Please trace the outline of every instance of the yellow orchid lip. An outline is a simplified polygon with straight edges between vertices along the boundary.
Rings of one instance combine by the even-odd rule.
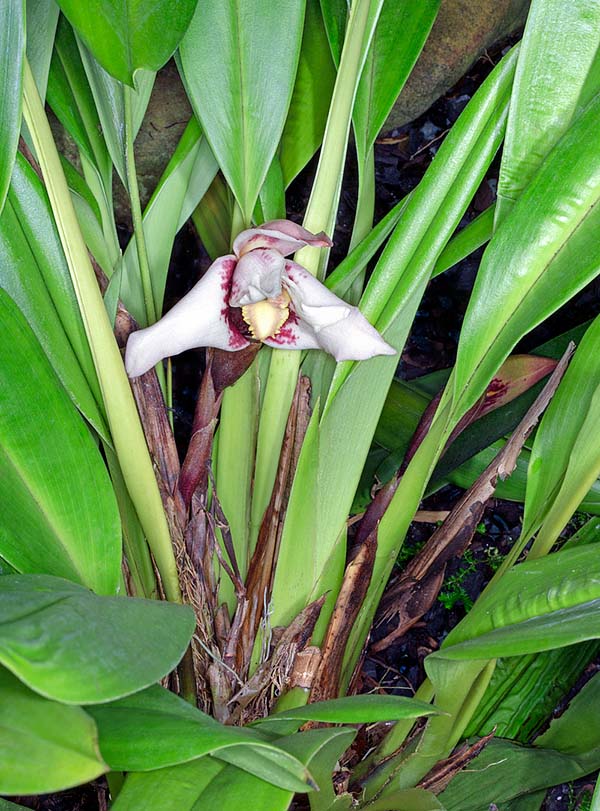
[[[276,336],[289,317],[290,296],[285,290],[275,298],[265,299],[261,301],[246,305],[241,308],[243,318],[248,327],[253,338],[260,341]]]

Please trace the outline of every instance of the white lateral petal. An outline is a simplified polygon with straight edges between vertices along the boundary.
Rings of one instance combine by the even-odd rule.
[[[234,239],[233,250],[238,257],[258,248],[269,248],[277,251],[284,256],[288,255],[305,246],[322,247],[331,247],[332,243],[328,236],[323,231],[316,235],[289,220],[274,220],[265,223],[259,227],[243,231]]]
[[[164,358],[178,354],[190,348],[208,346],[233,351],[246,347],[249,343],[238,330],[228,322],[228,295],[237,260],[235,256],[227,255],[216,260],[197,284],[159,321],[147,328],[131,333],[127,345],[125,363],[129,377],[136,377],[146,372]]]
[[[351,360],[365,360],[378,355],[394,355],[398,352],[383,339],[379,333],[356,307],[352,307],[350,314],[338,322],[319,330],[317,336],[320,346],[338,361]]]
[[[396,354],[396,350],[387,343],[357,308],[345,302],[330,291],[300,265],[288,260],[286,264],[286,273],[284,277],[284,286],[288,291],[292,299],[294,309],[301,322],[312,329],[320,347],[332,355],[337,361],[348,360],[363,360],[378,355],[389,355]]]
[[[236,307],[244,306],[261,301],[265,299],[276,298],[282,293],[282,279],[285,261],[281,253],[273,250],[259,248],[243,255],[238,261],[233,276],[230,299],[230,305]]]

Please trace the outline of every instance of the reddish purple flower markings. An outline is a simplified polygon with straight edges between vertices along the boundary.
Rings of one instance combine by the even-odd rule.
[[[257,336],[270,346],[300,349],[322,349],[333,355],[336,360],[362,360],[378,355],[392,355],[397,353],[369,323],[359,310],[338,298],[301,266],[283,258],[304,246],[331,247],[331,240],[323,233],[313,234],[300,226],[285,220],[276,220],[242,232],[235,238],[232,254],[218,258],[192,290],[158,322],[131,335],[128,342],[125,361],[129,377],[135,377],[147,371],[162,359],[194,347],[209,346],[235,352],[249,345],[252,336]]]

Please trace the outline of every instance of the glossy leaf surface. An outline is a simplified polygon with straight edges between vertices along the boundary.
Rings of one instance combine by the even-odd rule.
[[[190,608],[163,602],[122,597],[99,596],[78,585],[59,578],[41,575],[13,575],[0,578],[0,661],[33,690],[46,697],[71,704],[106,702],[148,687],[173,669],[185,651],[195,625],[193,613]]]
[[[600,221],[600,156],[591,141],[600,120],[600,98],[595,98],[551,152],[496,233],[485,252],[462,328],[454,380],[454,409],[458,417],[477,400],[500,365],[517,341],[597,275],[600,269],[600,253],[595,235]]]
[[[4,794],[33,794],[57,791],[92,780],[108,770],[98,749],[95,723],[80,707],[64,705],[44,698],[31,691],[4,668],[0,667],[0,791]]]
[[[496,208],[496,226],[503,221],[549,152],[568,128],[582,101],[587,104],[586,95],[590,92],[586,85],[589,74],[598,58],[597,54],[600,43],[600,7],[595,0],[574,0],[566,4],[561,0],[534,0],[529,11],[519,56],[498,184],[498,200]],[[600,88],[596,81],[595,93]]]
[[[204,757],[188,763],[143,774],[135,773],[129,775],[122,791],[113,807],[115,811],[137,811],[142,807],[148,811],[199,811],[216,806],[221,811],[237,811],[251,801],[253,811],[286,811],[293,797],[293,793],[230,765],[223,768],[223,764],[211,757]],[[313,762],[325,757],[330,767],[330,752],[335,753],[335,761],[351,742],[355,731],[344,729],[323,729],[277,739],[276,745],[301,761],[312,774]]]
[[[594,611],[600,601],[600,582],[597,550],[595,545],[561,551],[533,561],[526,561],[513,567],[491,588],[479,598],[466,619],[449,634],[439,652],[431,655],[427,660],[433,668],[435,660],[490,658],[528,653],[562,646],[599,636],[598,628],[593,625]]]
[[[17,304],[36,336],[56,373],[75,404],[104,439],[109,439],[98,383],[72,284],[44,190],[40,180],[25,159],[19,155],[15,164],[11,185],[5,209],[0,217],[0,285]]]
[[[319,0],[307,0],[303,35],[297,72],[292,97],[281,140],[280,159],[284,182],[287,187],[315,153],[322,141],[335,79],[335,71],[328,45],[321,14]]]
[[[147,2],[136,0],[93,0],[84,4],[76,0],[58,0],[62,11],[104,69],[121,82],[133,86],[135,72],[140,68],[156,71],[163,66],[176,49],[188,26],[198,0],[154,0]]]
[[[106,469],[94,440],[60,383],[24,317],[6,293],[0,290],[0,309],[3,338],[0,342],[0,387],[4,393],[0,401],[0,467],[3,484],[0,490],[0,554],[21,572],[48,573],[66,577],[104,594],[115,593],[119,584],[121,559],[121,534],[117,507]]]
[[[409,75],[422,49],[438,11],[441,0],[427,0],[416,4],[408,0],[386,0],[383,5],[377,26],[363,70],[357,92],[353,116],[359,160],[362,160],[372,146]]]
[[[45,99],[50,64],[55,36],[60,10],[55,0],[26,0],[26,21],[27,39],[26,48],[27,58],[31,67],[41,97]]]
[[[280,140],[293,88],[301,42],[304,13],[304,0],[280,0],[275,15],[270,0],[202,0],[180,48],[182,76],[193,107],[219,164],[241,208],[245,222],[249,223],[259,193]]]
[[[16,155],[21,123],[22,99],[22,82],[23,60],[25,52],[25,0],[9,0],[0,6],[0,213],[2,210],[10,181],[13,163]]]
[[[309,594],[320,595],[334,586],[344,564],[339,542],[383,403],[397,364],[396,359],[379,357],[357,364],[348,363],[338,364],[320,422],[318,462],[306,459],[301,478],[313,477],[317,502],[309,517],[305,508],[306,482],[300,482],[298,471],[292,495],[283,535],[273,597],[275,622],[287,621],[304,606]],[[475,95],[441,148],[422,182],[412,195],[377,265],[360,307],[368,318],[385,333],[384,338],[399,350],[403,346],[435,261],[457,225],[500,143],[515,57],[509,54]],[[294,510],[307,517],[296,524],[289,520]],[[381,589],[382,581],[377,571],[373,579],[373,589]],[[279,575],[279,571],[294,572],[287,582]],[[395,557],[381,551],[381,562]],[[306,524],[310,519],[313,525],[307,532]],[[399,523],[394,519],[394,535]],[[306,537],[312,540],[308,551]],[[300,465],[305,462],[302,450]]]
[[[191,215],[211,184],[218,170],[213,154],[196,121],[192,117],[144,212],[143,225],[152,281],[152,287],[157,312],[162,313],[164,292],[171,253],[176,234]],[[131,239],[123,256],[123,274],[121,288],[121,297],[126,307],[135,318],[140,326],[146,326],[146,315],[135,240]]]
[[[597,441],[600,402],[600,319],[597,318],[587,331],[537,431],[529,465],[523,533],[527,538],[541,526],[534,548],[537,555],[541,548],[549,549],[600,473],[600,448]]]
[[[296,758],[281,750],[254,730],[223,725],[163,688],[155,686],[127,698],[108,704],[88,708],[98,725],[100,746],[104,757],[115,771],[146,771],[181,763],[212,754],[287,789],[302,791],[306,789],[306,769]]]

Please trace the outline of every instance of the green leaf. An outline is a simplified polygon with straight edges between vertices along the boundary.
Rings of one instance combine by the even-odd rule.
[[[101,388],[114,446],[129,493],[153,553],[155,562],[161,576],[165,596],[177,602],[181,602],[181,593],[174,554],[168,526],[154,471],[127,376],[124,369],[122,357],[116,342],[85,243],[78,224],[68,188],[46,115],[29,67],[26,62],[24,77],[24,116],[30,132],[43,175],[57,228],[64,250]]]
[[[109,434],[104,415],[101,394],[73,287],[42,183],[26,160],[19,155],[15,164],[6,206],[0,218],[0,285],[18,305],[43,348],[55,371],[75,404],[103,438],[109,442]]]
[[[112,806],[111,811],[167,811],[191,811],[198,797],[214,777],[225,768],[225,764],[213,758],[205,757],[190,762],[145,773],[130,773],[126,778],[124,785]]]
[[[433,25],[440,5],[440,0],[426,0],[416,4],[408,0],[386,0],[383,5],[375,33],[370,47],[357,91],[353,115],[359,161],[364,161],[366,155],[371,148],[412,70]]]
[[[49,71],[56,31],[60,10],[55,0],[26,0],[26,28],[27,34],[26,53],[41,97],[45,99]]]
[[[127,698],[107,704],[88,707],[88,711],[98,724],[100,746],[103,756],[114,771],[146,771],[186,762],[210,754],[235,765],[277,785],[295,791],[306,790],[306,770],[298,760],[272,743],[255,730],[223,725],[163,688],[155,686]]]
[[[93,96],[85,71],[76,38],[71,27],[65,18],[61,16],[58,23],[54,51],[52,57],[48,78],[47,99],[53,111],[63,126],[75,141],[78,148],[95,167],[107,191],[111,188],[111,163],[105,139],[108,135],[103,136],[100,120]]]
[[[292,793],[229,766],[212,780],[199,797],[194,809],[217,807],[222,811],[236,811],[243,807],[248,797],[252,798],[252,811],[286,811],[293,797]],[[337,759],[353,740],[356,731],[347,729],[319,729],[297,734],[290,737],[277,739],[277,744],[298,758],[310,770],[313,763],[325,758],[330,769]],[[332,758],[332,747],[336,757]]]
[[[401,790],[388,793],[383,797],[374,800],[368,807],[371,811],[403,811],[447,811],[435,795],[428,791],[418,788],[411,789]]]
[[[451,239],[438,258],[432,276],[437,276],[467,257],[474,251],[489,241],[492,235],[495,209],[495,205],[492,205],[474,219],[463,228]]]
[[[437,710],[432,705],[414,699],[384,695],[358,695],[318,702],[273,714],[257,722],[259,729],[265,728],[275,733],[280,729],[280,733],[294,731],[286,729],[290,721],[298,727],[302,721],[311,721],[339,724],[354,724],[373,723],[379,721],[393,721],[405,718],[415,718],[435,714]]]
[[[467,769],[457,775],[440,797],[446,811],[481,811],[494,802],[498,808],[508,808],[507,803],[520,796],[579,778],[597,769],[600,762],[600,746],[580,758],[561,753],[551,749],[519,746],[509,741],[493,740],[488,744],[480,755],[469,763]]]
[[[79,42],[79,50],[85,71],[98,113],[104,139],[114,165],[124,186],[128,189],[126,161],[126,140],[124,87],[99,64],[83,43]],[[140,69],[135,78],[135,90],[132,94],[133,137],[137,134],[146,110],[155,79],[155,72]]]
[[[333,59],[336,67],[339,65],[340,58],[346,32],[348,13],[348,5],[347,0],[320,0],[320,3],[323,20]]]
[[[600,223],[600,156],[591,141],[600,121],[600,97],[596,97],[551,152],[494,235],[484,255],[463,324],[454,376],[454,417],[459,418],[482,394],[496,370],[519,339],[554,311],[597,275],[600,269],[600,253],[595,235]]]
[[[0,798],[0,811],[30,811],[24,806],[15,804],[4,799]]]
[[[25,52],[25,9],[24,0],[9,0],[0,6],[0,213],[3,208],[10,181],[13,163],[16,155],[21,124],[23,59]]]
[[[143,226],[150,267],[153,293],[157,312],[162,313],[164,293],[168,268],[175,236],[190,216],[208,189],[218,170],[216,162],[208,144],[201,132],[196,119],[192,117],[147,206],[143,218]],[[121,297],[126,307],[142,327],[146,325],[146,314],[135,239],[131,239],[124,254]]]
[[[366,316],[385,332],[386,340],[401,351],[436,259],[455,229],[498,147],[501,138],[515,56],[507,56],[474,97],[445,141],[420,185],[413,193],[374,271],[361,305]],[[341,571],[327,564],[345,524],[378,419],[397,364],[396,357],[378,357],[358,364],[344,363],[338,365],[320,421],[318,463],[303,467],[304,448],[301,454],[302,477],[312,476],[315,482],[316,501],[310,513],[317,530],[309,534],[304,531],[304,525],[289,521],[294,511],[306,513],[306,501],[296,501],[294,489],[291,495],[283,533],[273,593],[273,623],[287,622],[305,605],[309,595],[318,596],[327,590],[338,587]],[[378,567],[391,565],[396,556],[400,523],[395,516],[390,537],[391,549],[380,549],[372,584],[372,600],[366,602],[364,624],[355,624],[359,649],[372,617],[365,614],[373,610],[378,600],[376,594],[388,578]],[[294,487],[299,495],[305,493],[309,486],[300,482],[297,471]]]
[[[224,768],[222,763],[211,757],[203,757],[188,763],[147,773],[133,773],[129,775],[113,807],[113,811],[168,811],[199,811],[214,807],[222,811],[238,811],[251,803],[252,811],[286,811],[294,794],[231,765]],[[321,758],[325,759],[330,770],[332,752],[337,751],[336,760],[354,738],[354,731],[345,729],[325,729],[311,731],[276,740],[277,745],[301,761],[311,771]]]
[[[249,224],[257,198],[279,143],[292,93],[300,48],[305,5],[303,0],[280,0],[275,15],[270,0],[202,0],[180,47],[182,77],[193,107],[219,164],[240,206],[245,223]]]
[[[121,82],[133,86],[135,72],[143,68],[155,72],[163,66],[174,52],[187,29],[198,0],[154,0],[150,5],[133,0],[96,0],[83,4],[77,0],[59,0],[61,9],[79,35],[104,69]]]
[[[539,529],[532,553],[537,555],[550,548],[600,473],[600,446],[596,440],[600,405],[600,319],[597,318],[587,331],[570,364],[561,383],[548,408],[537,431],[529,465],[522,538],[528,538]]]
[[[286,188],[315,153],[322,142],[335,78],[335,70],[330,54],[319,5],[319,0],[307,0],[303,35],[295,83],[287,117],[281,139],[280,159],[284,182]]]
[[[523,654],[555,648],[598,637],[600,630],[593,623],[593,613],[600,601],[600,579],[594,576],[598,569],[598,555],[596,547],[592,544],[551,554],[539,559],[518,564],[511,569],[478,599],[466,618],[449,633],[441,649],[426,660],[432,668],[438,660],[457,659],[483,659]]]
[[[0,310],[4,336],[0,344],[0,387],[4,393],[0,401],[0,467],[3,485],[0,489],[0,554],[19,571],[60,575],[84,584],[100,593],[115,593],[119,584],[121,560],[121,533],[117,507],[106,469],[91,435],[66,394],[23,316],[5,292],[0,290]]]
[[[5,669],[0,667],[0,793],[21,795],[54,792],[92,780],[109,770],[98,749],[95,723],[80,707],[68,706],[43,698],[30,690]],[[9,810],[12,804],[7,804]]]
[[[99,596],[78,585],[59,578],[41,575],[8,575],[0,578],[0,661],[33,690],[46,697],[71,704],[111,701],[147,687],[168,673],[178,662],[185,650],[195,626],[192,608],[163,602],[122,597]]]
[[[588,75],[598,58],[597,54],[600,43],[600,8],[594,0],[573,0],[567,4],[560,0],[533,0],[527,20],[517,67],[498,184],[498,199],[496,207],[496,226],[504,220],[544,159],[569,127],[578,108]],[[596,84],[596,93],[600,87]]]

